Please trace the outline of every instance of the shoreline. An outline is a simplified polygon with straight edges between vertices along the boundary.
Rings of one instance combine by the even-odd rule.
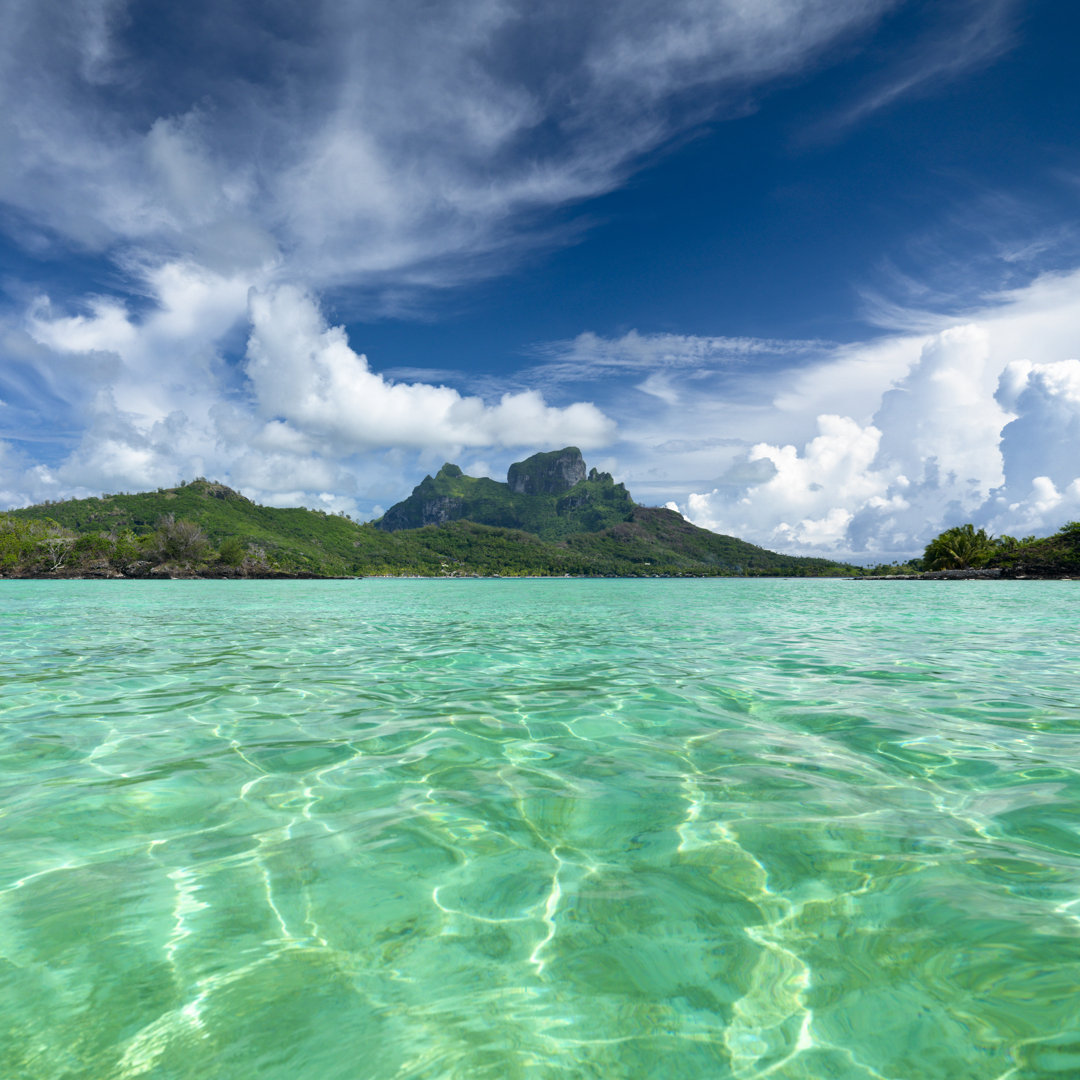
[[[1041,574],[1015,573],[1006,572],[999,568],[978,569],[931,571],[914,574],[872,575],[854,577],[848,580],[859,581],[954,581],[958,580],[1005,581],[1080,580],[1077,575],[1062,573]]]
[[[309,573],[270,572],[247,574],[170,572],[130,575],[118,572],[10,574],[0,573],[0,581],[319,581],[417,580],[422,581],[502,581],[531,580],[535,581],[588,580],[799,580],[873,582],[892,581],[1080,581],[1080,575],[1007,573],[995,568],[987,569],[932,571],[914,574],[858,575],[764,575],[679,574],[629,575],[582,575],[560,574],[541,575],[449,574],[379,574],[325,575]]]

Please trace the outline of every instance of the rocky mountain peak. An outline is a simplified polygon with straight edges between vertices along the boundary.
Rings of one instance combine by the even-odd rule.
[[[512,493],[536,495],[546,494],[559,496],[586,478],[586,466],[578,447],[568,447],[561,450],[537,453],[522,461],[512,464],[508,470],[507,483]]]

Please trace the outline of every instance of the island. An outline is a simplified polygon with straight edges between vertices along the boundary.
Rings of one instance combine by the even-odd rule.
[[[859,569],[827,559],[780,554],[694,525],[671,509],[639,505],[610,474],[587,468],[578,447],[533,454],[509,467],[506,482],[468,475],[449,462],[376,521],[363,523],[314,509],[262,507],[226,485],[202,478],[157,491],[67,500],[0,513],[0,576],[11,578],[265,578],[385,576],[474,577],[569,576],[636,577],[853,576]]]
[[[588,468],[577,447],[535,454],[510,466],[505,482],[466,475],[458,465],[446,463],[376,521],[359,523],[344,515],[303,508],[278,508],[259,505],[224,484],[202,478],[150,492],[126,493],[48,503],[0,513],[0,578],[189,578],[522,577],[834,577],[910,580],[1080,577],[1080,523],[1070,522],[1050,538],[993,537],[969,524],[948,529],[929,543],[921,559],[864,568],[823,558],[782,554],[696,526],[669,508],[642,506],[608,473]]]

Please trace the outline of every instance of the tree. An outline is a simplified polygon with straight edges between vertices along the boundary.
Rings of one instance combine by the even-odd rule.
[[[247,546],[239,537],[229,537],[220,545],[219,556],[220,561],[230,566],[239,566],[244,560],[247,554]]]
[[[1080,548],[1080,522],[1076,521],[1072,521],[1065,524],[1058,532],[1057,536],[1064,540],[1070,546],[1076,548]]]
[[[121,570],[127,570],[133,563],[146,559],[150,553],[149,549],[156,538],[152,536],[138,536],[130,529],[123,529],[109,534],[109,539],[113,546],[110,555],[110,560],[113,566]]]
[[[931,570],[964,569],[983,563],[995,550],[994,539],[981,528],[976,530],[972,523],[951,528],[942,533],[926,546],[923,557],[924,564]]]
[[[186,520],[177,520],[169,513],[160,519],[155,536],[157,552],[164,561],[198,561],[206,554],[209,545],[205,535],[196,523]]]
[[[45,554],[47,566],[50,571],[56,571],[62,568],[68,556],[75,541],[73,537],[57,536],[51,536],[39,542],[39,546]]]

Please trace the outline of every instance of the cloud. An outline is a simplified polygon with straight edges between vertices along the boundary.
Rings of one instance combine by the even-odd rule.
[[[1047,522],[1063,522],[1080,516],[1080,358],[1040,363],[1022,360],[1008,364],[1001,376],[996,399],[1015,416],[1002,430],[1001,441],[1005,480],[994,501],[994,520],[1002,532],[1027,533],[1044,529]]]
[[[525,376],[548,382],[579,382],[625,374],[650,373],[644,383],[638,387],[652,394],[660,384],[649,379],[667,379],[670,373],[705,373],[767,360],[804,358],[820,354],[829,348],[829,343],[812,340],[772,339],[714,336],[707,337],[667,333],[644,334],[632,329],[618,338],[604,338],[592,332],[585,332],[570,340],[543,343],[532,348],[532,354],[540,359],[540,365],[525,372]]]
[[[0,463],[0,485],[10,504],[174,484],[184,478],[205,474],[242,486],[249,495],[276,503],[289,499],[364,515],[375,502],[400,499],[434,458],[457,455],[468,448],[493,450],[573,444],[588,448],[606,444],[616,435],[614,422],[590,402],[551,405],[535,390],[504,394],[492,402],[426,382],[395,382],[372,370],[365,357],[351,349],[343,327],[328,327],[314,298],[298,287],[266,284],[265,275],[220,274],[190,261],[145,268],[142,284],[154,303],[138,312],[112,297],[90,297],[84,312],[65,314],[42,295],[29,306],[21,330],[9,329],[2,342],[9,357],[21,357],[3,376],[4,422],[12,413],[50,417],[54,444],[61,424],[75,433],[47,465],[9,449]],[[242,365],[229,364],[219,348],[223,339],[240,331],[247,335],[247,357]]]
[[[879,453],[881,465],[906,478],[908,497],[916,487],[928,499],[932,490],[941,492],[949,505],[957,504],[965,514],[977,508],[1003,480],[1001,455],[998,446],[1003,426],[1010,418],[994,398],[998,370],[990,361],[990,344],[987,330],[974,324],[945,329],[928,340],[908,374],[884,396],[873,421],[884,433]]]
[[[970,520],[997,533],[1047,533],[1080,513],[1080,362],[1075,355],[1080,321],[1080,272],[1043,276],[1029,286],[994,296],[956,325],[940,315],[929,332],[919,313],[917,331],[835,348],[801,370],[740,371],[738,393],[682,395],[661,416],[644,420],[618,416],[627,441],[620,448],[620,461],[633,489],[636,471],[657,490],[676,487],[663,472],[714,463],[709,486],[687,489],[674,503],[695,523],[774,547],[849,557],[916,554],[940,529]],[[686,437],[674,444],[650,443],[647,467],[641,454],[642,434],[667,430],[677,423]],[[755,430],[779,434],[740,447],[729,438]],[[705,436],[711,429],[737,445],[710,447]]]
[[[36,463],[9,456],[6,475],[17,501],[172,481],[194,470],[246,477],[258,490],[353,491],[360,457],[379,498],[395,496],[417,456],[465,446],[488,450],[560,442],[596,445],[613,435],[611,419],[586,401],[555,404],[558,376],[554,359],[544,380],[521,379],[487,401],[423,379],[401,383],[375,373],[336,329],[322,325],[313,296],[343,285],[355,312],[408,311],[418,295],[500,272],[524,253],[574,236],[573,214],[544,216],[613,189],[672,140],[816,63],[833,41],[869,27],[894,0],[673,1],[662,9],[639,0],[611,0],[591,5],[537,5],[518,0],[468,0],[450,5],[317,2],[302,9],[229,0],[194,0],[183,9],[119,0],[0,0],[0,200],[7,237],[54,268],[74,257],[94,262],[101,288],[79,293],[59,273],[48,287],[23,280],[16,288],[40,293],[26,313],[3,312],[5,429],[12,445],[41,448]],[[703,346],[700,365],[738,344]],[[644,392],[669,394],[642,369]],[[269,326],[287,333],[296,353],[270,337]]]
[[[851,507],[882,503],[889,483],[881,472],[872,468],[883,433],[873,426],[862,427],[850,418],[825,414],[818,418],[819,433],[800,450],[794,445],[776,446],[764,443],[754,446],[746,456],[746,469],[764,463],[772,466],[770,478],[751,486],[741,496],[718,488],[709,493],[692,493],[687,500],[687,516],[696,523],[717,531],[753,537],[767,531],[770,541],[791,549],[835,548],[844,540],[854,515]]]
[[[232,482],[256,498],[323,505],[329,493],[361,515],[400,499],[419,476],[447,460],[477,458],[498,475],[518,450],[569,443],[605,449],[606,462],[642,501],[672,502],[697,523],[777,548],[860,558],[915,554],[939,529],[971,519],[997,533],[1045,532],[1080,514],[1080,363],[1080,272],[1044,276],[1028,287],[991,297],[957,324],[939,315],[937,324],[864,342],[840,345],[739,340],[738,347],[686,336],[583,336],[596,403],[548,401],[536,389],[477,397],[425,380],[398,381],[378,372],[324,316],[310,292],[252,276],[215,274],[194,263],[178,262],[146,271],[145,288],[158,302],[138,312],[111,298],[93,298],[84,311],[68,314],[41,298],[30,307],[22,330],[8,329],[2,343],[10,362],[0,386],[6,432],[14,416],[49,416],[57,452],[50,460],[35,456],[39,443],[10,438],[0,462],[0,488],[11,503],[165,484],[200,473]],[[243,362],[230,365],[219,352],[223,336],[240,333],[249,342]],[[548,353],[563,364],[565,345]]]
[[[896,0],[764,0],[760,2],[674,0],[662,8],[636,0],[567,6],[481,1],[434,6],[417,2],[318,4],[303,17],[275,8],[257,10],[233,0],[193,0],[179,20],[157,6],[86,0],[78,5],[42,0],[32,5],[9,0],[0,55],[0,197],[44,243],[75,245],[113,255],[132,247],[145,254],[206,261],[213,268],[261,265],[273,254],[288,262],[290,277],[316,289],[339,283],[376,289],[450,283],[493,272],[532,243],[552,240],[535,215],[614,189],[655,149],[734,103],[743,110],[747,95],[814,64],[831,42],[871,25]],[[191,27],[213,26],[213,42],[191,37]]]
[[[1016,415],[1002,430],[1002,450],[1006,463],[1006,477],[1009,488],[1015,491],[1031,483],[1038,477],[1046,477],[1058,485],[1069,485],[1080,470],[1080,360],[1073,358],[1047,363],[1034,363],[1029,360],[1019,360],[1008,364],[1001,375],[996,396],[1001,405]]]
[[[906,375],[884,394],[870,424],[861,424],[850,417],[828,414],[817,417],[819,433],[802,447],[759,444],[748,453],[747,461],[771,461],[776,473],[764,483],[754,485],[734,498],[722,489],[688,498],[689,515],[719,528],[722,516],[733,517],[738,527],[759,535],[767,529],[770,542],[801,548],[859,549],[884,543],[892,546],[898,533],[914,545],[927,528],[953,514],[973,514],[1003,480],[998,444],[1003,424],[1010,418],[993,398],[996,376],[989,364],[989,346],[986,331],[974,325],[950,328],[926,340]]]
[[[145,268],[141,275],[144,290],[154,299],[152,305],[141,317],[116,298],[92,297],[87,301],[88,314],[57,315],[47,297],[40,297],[31,305],[25,328],[36,342],[64,358],[70,369],[74,357],[110,357],[111,372],[100,367],[97,373],[113,396],[118,409],[154,422],[180,409],[185,411],[214,392],[220,341],[246,316],[247,298],[252,278],[246,275],[222,275],[193,262],[177,261]]]
[[[460,449],[466,447],[513,447],[576,444],[586,449],[612,441],[615,425],[591,403],[579,402],[563,408],[552,408],[536,390],[503,395],[497,404],[488,404],[478,397],[464,397],[452,388],[422,383],[395,383],[370,370],[366,357],[351,350],[343,327],[328,327],[313,299],[295,287],[283,286],[251,296],[252,331],[247,350],[247,372],[261,414],[318,440],[330,440],[338,453],[392,446],[419,449]]]
[[[900,99],[926,93],[965,72],[988,64],[1010,48],[1013,43],[1019,0],[963,0],[951,5],[941,5],[939,11],[931,10],[931,24],[905,55],[885,65],[854,103],[835,116],[811,129],[810,137],[832,133],[860,122],[868,116],[892,105]]]

